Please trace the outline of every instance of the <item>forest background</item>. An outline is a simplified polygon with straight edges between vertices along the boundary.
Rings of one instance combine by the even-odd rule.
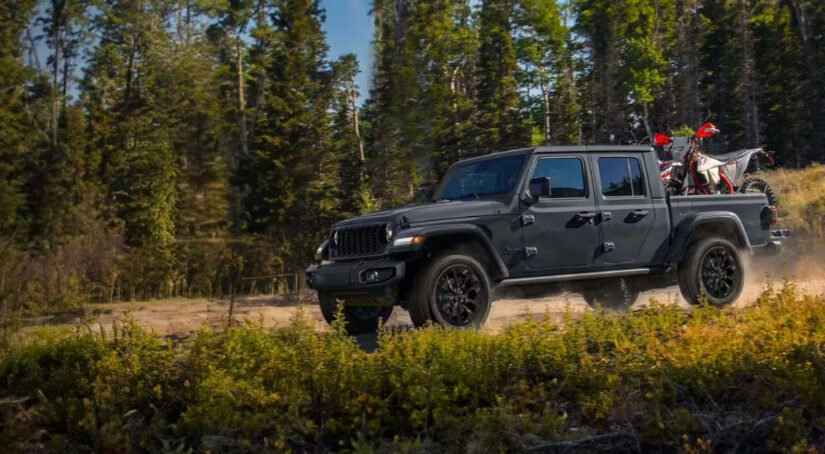
[[[424,199],[450,164],[459,159],[522,146],[545,144],[646,143],[652,132],[679,132],[711,120],[724,132],[709,151],[761,146],[773,151],[780,167],[800,168],[825,159],[825,3],[815,0],[373,0],[370,13],[374,23],[369,91],[358,86],[359,59],[351,53],[330,60],[323,25],[327,15],[316,0],[7,0],[0,3],[0,296],[5,311],[71,308],[87,302],[223,294],[242,276],[301,271],[336,219]]]

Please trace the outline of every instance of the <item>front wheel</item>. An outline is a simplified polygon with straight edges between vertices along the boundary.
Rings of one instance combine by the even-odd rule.
[[[729,304],[736,300],[741,293],[744,282],[744,269],[738,248],[729,241],[719,238],[706,238],[691,244],[683,260],[678,267],[678,276],[680,291],[689,304],[699,304],[702,298],[706,299],[708,303],[717,306],[721,306]]]
[[[352,335],[362,334],[376,331],[378,327],[379,323],[386,323],[392,313],[393,307],[391,306],[371,307],[363,306],[351,306],[342,301],[343,306],[342,311],[344,318],[346,332]],[[322,314],[327,323],[331,325],[335,322],[338,314],[338,308],[339,300],[334,294],[326,292],[319,292],[319,303]]]
[[[411,319],[417,327],[432,321],[440,325],[453,328],[480,328],[488,317],[492,300],[491,283],[485,268],[473,257],[461,254],[439,256],[426,266],[416,277],[410,297],[409,307]]]

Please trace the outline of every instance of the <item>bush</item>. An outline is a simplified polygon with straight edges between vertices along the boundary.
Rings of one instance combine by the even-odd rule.
[[[88,328],[15,347],[0,360],[2,444],[14,451],[124,451],[130,446],[141,451],[188,449],[222,452],[337,450],[397,452],[543,450],[769,451],[822,449],[825,423],[825,298],[797,295],[790,284],[780,291],[768,291],[751,307],[734,311],[703,307],[685,315],[678,307],[655,304],[639,312],[617,316],[597,311],[561,324],[532,320],[514,324],[497,335],[437,328],[381,332],[377,351],[368,354],[342,333],[316,334],[301,317],[285,328],[268,330],[253,322],[221,333],[204,328],[191,339],[173,348],[129,322],[103,333]]]

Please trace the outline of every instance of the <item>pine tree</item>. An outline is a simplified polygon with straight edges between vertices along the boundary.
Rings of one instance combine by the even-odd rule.
[[[272,26],[276,39],[266,51],[270,54],[267,71],[268,89],[263,101],[248,165],[242,174],[251,189],[245,201],[247,229],[252,232],[271,234],[287,253],[300,263],[311,255],[320,232],[328,230],[331,217],[337,207],[335,179],[337,172],[331,167],[335,161],[328,148],[328,109],[330,101],[329,76],[324,58],[327,50],[321,25],[323,13],[316,1],[296,0],[279,0],[271,16]]]
[[[369,100],[365,106],[364,116],[370,125],[367,137],[368,173],[373,176],[372,181],[380,206],[389,206],[409,201],[413,196],[418,177],[408,141],[411,125],[406,115],[415,114],[411,104],[417,97],[414,81],[415,70],[410,63],[411,52],[405,49],[406,34],[405,29],[409,15],[410,1],[375,0],[372,12],[375,26],[373,82]]]
[[[796,150],[789,150],[797,155],[797,166],[812,159],[821,162],[825,161],[825,69],[822,64],[822,60],[825,56],[825,4],[817,0],[791,0],[784,3],[790,8],[791,18],[790,25],[796,36],[802,51],[802,61],[805,66],[805,74],[801,89],[804,94],[806,115],[807,121],[811,126],[810,134],[806,135],[810,139],[803,146],[803,152]]]
[[[331,122],[332,140],[331,147],[338,158],[341,201],[339,216],[343,216],[368,212],[374,209],[375,201],[365,176],[366,158],[364,140],[361,130],[360,110],[357,104],[359,93],[355,79],[359,72],[357,57],[353,54],[345,54],[332,64],[332,73],[334,90]]]
[[[480,46],[478,60],[478,97],[477,112],[480,131],[477,152],[486,153],[523,146],[529,143],[529,129],[525,128],[519,109],[519,100],[516,75],[517,67],[517,59],[511,31],[511,20],[515,3],[511,0],[486,0],[482,2],[479,18]]]
[[[134,277],[157,292],[164,293],[174,278],[175,207],[177,200],[177,186],[180,170],[175,144],[180,124],[174,112],[180,100],[175,96],[184,85],[189,86],[192,81],[184,79],[175,80],[167,62],[178,60],[172,37],[165,25],[170,11],[162,1],[112,0],[104,6],[94,21],[100,40],[92,55],[83,84],[94,147],[100,152],[103,182],[106,186],[106,199],[124,226],[127,245],[134,247],[134,260],[143,270],[131,270]]]
[[[703,122],[703,99],[700,85],[703,69],[700,60],[700,52],[704,37],[703,26],[704,20],[700,13],[701,0],[676,0],[675,5],[674,42],[674,50],[663,99],[668,104],[663,108],[659,109],[658,115],[665,120],[666,124],[661,124],[662,130],[669,131],[676,127],[687,125],[695,128]]]
[[[33,125],[25,104],[25,85],[30,75],[22,62],[23,48],[20,42],[21,34],[32,12],[35,2],[30,0],[0,2],[0,87],[4,87],[0,92],[0,235],[9,240],[23,242],[27,236],[24,219],[26,195],[22,190],[26,178],[23,160],[31,143]],[[5,241],[0,246],[6,246]]]
[[[742,0],[729,1],[723,0],[705,0],[700,13],[707,19],[706,34],[702,49],[702,65],[705,70],[705,76],[702,81],[706,103],[710,118],[723,132],[724,143],[720,142],[710,145],[712,151],[759,146],[762,139],[762,125],[759,117],[757,92],[758,74],[754,59],[754,45],[751,26],[752,9],[749,3]]]
[[[566,124],[553,125],[554,113],[560,124],[563,120],[554,108],[557,103],[562,103],[563,92],[565,88],[565,53],[564,49],[567,32],[562,22],[561,12],[555,0],[519,0],[514,13],[514,20],[516,28],[516,49],[523,69],[520,84],[530,90],[538,86],[541,97],[541,116],[539,120],[534,119],[533,123],[541,125],[542,143],[566,142],[565,131]],[[560,140],[560,135],[565,138]]]
[[[623,113],[624,101],[619,94],[620,39],[625,35],[625,19],[620,11],[612,2],[604,0],[573,0],[576,17],[575,31],[584,41],[584,51],[587,55],[587,86],[584,90],[589,94],[586,102],[590,123],[589,132],[590,140],[595,143],[608,143],[612,138],[617,139],[623,135],[626,130],[626,123]]]

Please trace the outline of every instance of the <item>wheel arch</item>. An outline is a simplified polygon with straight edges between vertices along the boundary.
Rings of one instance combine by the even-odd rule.
[[[491,239],[491,233],[479,226],[470,224],[462,225],[446,225],[420,228],[408,234],[424,236],[425,242],[419,247],[429,254],[448,250],[461,251],[480,259],[490,274],[491,281],[499,281],[509,277],[509,271],[503,260],[496,250]]]
[[[717,237],[727,239],[744,251],[751,253],[752,249],[744,227],[736,214],[729,212],[710,212],[690,216],[684,219],[675,230],[668,259],[669,262],[676,263],[682,261],[689,246],[699,240],[710,237]]]

